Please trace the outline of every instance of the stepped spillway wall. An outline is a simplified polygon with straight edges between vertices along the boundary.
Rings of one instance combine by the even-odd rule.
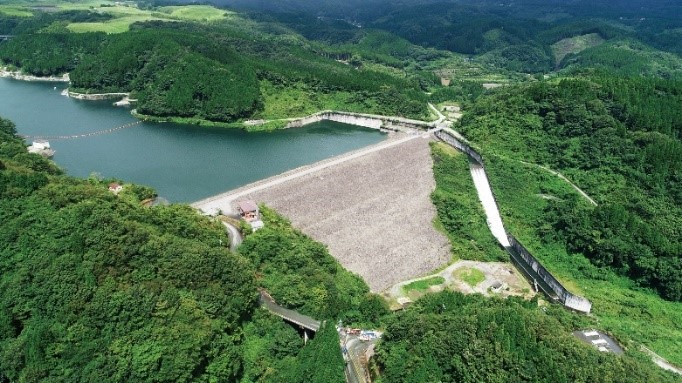
[[[541,280],[547,286],[556,294],[556,298],[566,306],[577,311],[589,313],[591,309],[591,303],[585,298],[575,295],[570,292],[548,271],[542,265],[517,239],[509,235],[510,246],[514,251],[510,253],[516,262],[522,263],[530,269],[529,271],[537,280]]]
[[[514,237],[506,233],[502,221],[492,189],[489,184],[485,170],[482,157],[468,144],[458,137],[458,133],[445,130],[435,132],[436,137],[466,154],[473,160],[470,166],[473,179],[480,199],[485,211],[488,224],[491,232],[508,252],[512,260],[519,270],[540,289],[552,299],[561,302],[564,306],[580,312],[589,313],[591,309],[591,303],[586,299],[571,293]]]

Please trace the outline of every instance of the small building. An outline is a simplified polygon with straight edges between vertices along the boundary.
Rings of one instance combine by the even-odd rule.
[[[507,287],[506,283],[505,283],[498,281],[494,281],[489,287],[491,292],[498,294],[502,293]]]
[[[117,183],[110,183],[108,187],[108,190],[116,194],[122,190],[123,189],[122,185],[121,185]]]
[[[259,210],[257,205],[254,201],[250,200],[246,200],[238,203],[238,210],[240,217],[248,222],[259,220]]]
[[[50,149],[51,147],[49,142],[44,140],[37,140],[32,142],[32,147],[36,149],[37,150],[43,150]]]
[[[256,231],[264,227],[264,223],[260,218],[260,213],[257,205],[254,201],[250,200],[246,200],[238,203],[238,206],[237,206],[240,217],[244,220],[249,223],[253,231]]]
[[[39,154],[44,157],[49,158],[53,156],[55,152],[51,147],[49,142],[44,140],[37,140],[32,142],[32,144],[27,149],[29,153]]]

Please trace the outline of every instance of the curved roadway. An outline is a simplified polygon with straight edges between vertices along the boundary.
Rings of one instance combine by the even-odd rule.
[[[230,250],[234,252],[237,248],[242,242],[242,237],[238,229],[233,225],[227,222],[223,221],[221,223],[225,226],[227,233],[228,231],[228,236],[230,240]]]

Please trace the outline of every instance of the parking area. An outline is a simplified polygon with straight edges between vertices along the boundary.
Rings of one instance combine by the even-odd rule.
[[[591,345],[601,352],[610,352],[619,355],[623,354],[623,350],[617,342],[607,335],[599,331],[592,329],[588,330],[584,330],[574,331],[572,334],[580,340],[586,343]]]

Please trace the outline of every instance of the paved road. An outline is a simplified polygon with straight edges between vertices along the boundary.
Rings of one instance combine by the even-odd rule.
[[[230,241],[230,250],[234,252],[242,242],[242,237],[239,231],[236,227],[229,223],[222,220],[222,224],[226,227]]]
[[[347,382],[352,383],[364,383],[369,381],[366,377],[369,375],[366,369],[367,367],[361,361],[367,350],[378,342],[380,338],[368,341],[362,341],[356,336],[351,336],[349,335],[345,343],[345,345],[347,352],[348,362],[346,365],[346,372]]]
[[[436,125],[440,124],[442,122],[446,119],[445,115],[442,114],[432,103],[428,103],[429,108],[430,108],[437,114],[438,118],[434,123]]]
[[[268,294],[261,291],[261,306],[265,308],[273,314],[279,316],[284,319],[312,331],[317,332],[321,326],[321,322],[307,316],[301,314],[293,310],[287,309],[276,304],[272,298]]]
[[[646,353],[649,354],[653,362],[663,369],[673,372],[677,374],[682,375],[682,368],[676,366],[669,362],[665,359],[646,347],[642,345],[641,350]]]

